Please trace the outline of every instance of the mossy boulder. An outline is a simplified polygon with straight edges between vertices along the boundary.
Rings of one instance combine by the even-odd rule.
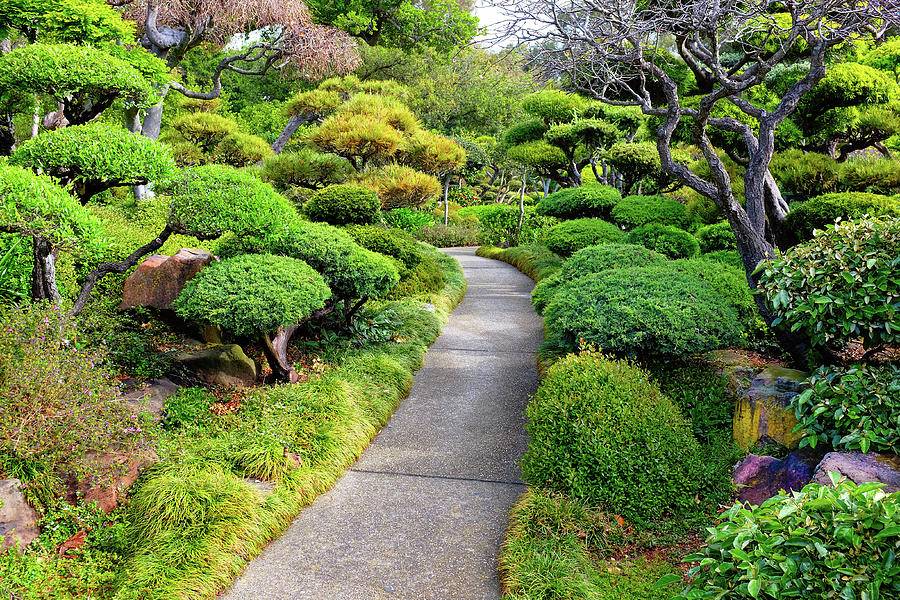
[[[212,346],[195,351],[183,352],[176,355],[175,362],[193,372],[202,380],[208,383],[236,387],[251,385],[255,383],[257,376],[256,364],[247,356],[238,344],[226,344]]]

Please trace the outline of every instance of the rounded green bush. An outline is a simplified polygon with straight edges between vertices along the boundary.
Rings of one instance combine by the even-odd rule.
[[[394,258],[402,264],[405,271],[414,269],[423,261],[423,253],[422,248],[416,240],[409,234],[401,230],[377,226],[354,226],[346,229],[347,233],[361,246],[369,250]]]
[[[696,236],[699,243],[701,252],[705,254],[712,252],[736,249],[736,239],[732,229],[728,222],[725,221],[704,226],[697,230]]]
[[[522,460],[523,478],[529,485],[562,493],[620,515],[641,527],[660,525],[661,520],[686,517],[698,512],[698,496],[701,492],[703,458],[689,425],[677,408],[650,380],[646,372],[626,362],[608,360],[596,352],[565,356],[551,367],[527,409],[528,448]]]
[[[584,276],[603,272],[610,269],[638,267],[667,263],[667,257],[641,246],[625,244],[602,244],[581,249],[564,262],[560,272],[538,283],[532,294],[532,304],[540,314],[561,285]]]
[[[706,260],[710,260],[737,268],[742,269],[744,268],[742,259],[739,253],[735,250],[721,250],[703,254],[702,258]]]
[[[286,257],[257,254],[246,254],[212,263],[189,281],[172,306],[177,315],[189,321],[215,325],[238,336],[253,336],[274,331],[280,327],[298,324],[324,305],[331,296],[331,292],[320,274],[303,261]]]
[[[339,184],[327,187],[315,193],[310,200],[304,207],[304,211],[310,219],[335,225],[343,225],[354,224],[365,225],[373,223],[377,218],[380,211],[380,202],[376,193],[365,187],[352,184]]]
[[[575,219],[569,221],[565,221],[554,226],[549,230],[546,236],[546,245],[552,251],[562,256],[569,256],[581,249],[589,246],[606,243],[619,243],[624,240],[625,234],[611,223],[598,219]]]
[[[612,209],[621,199],[621,195],[617,189],[608,185],[593,184],[564,189],[549,195],[541,200],[536,207],[537,212],[543,215],[555,217],[562,220],[590,217],[601,218],[608,218]]]
[[[756,318],[757,310],[753,293],[749,286],[745,271],[742,266],[727,265],[709,258],[705,255],[697,258],[672,260],[668,265],[675,271],[695,277],[705,282],[723,299],[736,310],[742,321],[746,323]]]
[[[740,341],[742,329],[737,311],[719,291],[701,278],[666,264],[613,270],[580,278],[561,287],[544,311],[547,330],[553,340],[573,350],[583,341],[615,354],[648,357],[658,356],[673,357],[703,352],[736,344]]]
[[[641,245],[672,258],[689,258],[699,254],[700,246],[696,238],[687,231],[674,226],[652,223],[637,228],[628,233],[626,240],[631,244]]]
[[[261,137],[239,131],[234,131],[226,136],[214,149],[209,159],[213,162],[239,167],[245,167],[257,164],[274,154],[268,142]]]
[[[822,229],[839,219],[846,220],[860,217],[867,214],[872,217],[885,215],[890,216],[900,216],[900,200],[891,197],[859,192],[842,192],[822,195],[803,202],[793,204],[786,220],[786,226],[802,240],[811,239],[814,229]]]
[[[613,221],[626,229],[631,229],[652,223],[675,226],[681,228],[685,228],[691,223],[686,206],[675,200],[660,195],[650,196],[632,195],[624,198],[616,204],[611,213]]]
[[[309,189],[316,189],[345,182],[351,175],[352,168],[349,162],[344,158],[331,154],[324,154],[308,148],[303,148],[295,152],[286,152],[267,158],[262,165],[261,177],[278,189],[284,191],[294,187],[301,187]]]

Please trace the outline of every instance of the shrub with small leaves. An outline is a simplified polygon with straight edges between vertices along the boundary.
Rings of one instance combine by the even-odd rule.
[[[859,485],[849,481],[839,481],[833,476],[834,487],[811,484],[792,494],[775,496],[758,507],[747,507],[738,503],[722,514],[718,525],[711,530],[702,551],[685,557],[687,562],[700,563],[689,570],[690,584],[678,597],[682,600],[751,599],[781,599],[822,600],[828,598],[900,598],[900,563],[894,559],[900,544],[900,493],[886,494],[879,484],[870,483]],[[661,584],[674,580],[668,575]]]
[[[628,243],[641,245],[672,258],[688,258],[698,255],[700,248],[699,243],[695,237],[683,229],[673,226],[652,223],[637,228],[629,232],[626,239]]]
[[[435,224],[435,219],[433,215],[428,212],[415,210],[410,208],[397,208],[382,213],[382,218],[385,223],[389,225],[403,230],[409,233],[414,234],[421,231],[424,227]]]
[[[840,219],[853,219],[868,215],[874,217],[883,215],[900,217],[900,200],[880,195],[856,192],[826,194],[803,202],[793,204],[786,220],[786,226],[802,240],[807,240],[811,238],[815,229],[822,229]]]
[[[838,449],[897,453],[900,449],[900,366],[892,363],[841,367],[823,366],[805,382],[805,389],[791,401],[798,420],[798,428],[806,433],[800,443],[801,447],[809,446],[815,448],[820,441]]]
[[[318,189],[331,185],[345,182],[351,176],[352,168],[347,160],[334,154],[324,154],[308,148],[302,148],[295,152],[287,152],[267,158],[262,165],[261,176],[263,180],[270,183],[279,190],[284,191],[294,187],[300,187],[308,189]]]
[[[622,243],[626,235],[614,225],[600,219],[575,219],[557,224],[550,229],[546,236],[546,245],[554,252],[562,256],[569,256],[581,249],[589,246],[606,243]]]
[[[432,175],[420,172],[406,166],[392,164],[380,168],[367,171],[361,174],[355,182],[372,190],[378,195],[383,209],[387,210],[404,207],[411,208],[417,207],[437,197],[441,192],[440,182]]]
[[[394,258],[403,265],[404,271],[415,269],[423,259],[422,247],[411,235],[401,230],[377,226],[356,226],[347,228],[347,232],[358,244],[367,249]]]
[[[728,222],[723,222],[704,226],[698,229],[696,234],[700,247],[701,252],[705,254],[718,251],[736,250],[736,239],[732,229]]]
[[[366,187],[353,184],[339,184],[327,187],[315,193],[309,201],[304,205],[303,210],[310,219],[335,225],[347,225],[352,224],[363,225],[370,224],[376,221],[380,210],[380,202],[377,194]]]
[[[690,222],[686,207],[676,200],[662,196],[646,196],[635,195],[627,196],[617,203],[613,209],[611,215],[614,222],[626,229],[633,229],[647,224],[654,223],[682,228],[686,228]]]
[[[866,348],[900,343],[900,328],[897,324],[897,314],[900,307],[900,279],[896,276],[900,265],[900,218],[884,217],[844,222],[816,232],[812,240],[789,249],[784,256],[763,264],[759,287],[766,295],[777,317],[774,324],[806,332],[814,344],[841,348],[849,341],[860,339]]]
[[[589,184],[578,187],[568,188],[550,194],[537,204],[536,209],[539,214],[555,217],[562,220],[590,217],[597,218],[608,218],[612,210],[621,199],[621,195],[617,189],[610,186],[598,184]]]

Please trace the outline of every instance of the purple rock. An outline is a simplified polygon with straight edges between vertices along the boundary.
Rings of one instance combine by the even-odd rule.
[[[859,452],[832,452],[826,454],[816,469],[814,479],[818,483],[825,485],[831,485],[828,472],[836,472],[858,484],[870,482],[880,482],[885,484],[885,491],[890,492],[900,491],[900,457],[873,453],[864,454]]]
[[[758,505],[782,491],[788,491],[799,490],[812,479],[812,467],[795,453],[791,453],[783,461],[774,457],[750,454],[735,466],[734,473],[734,480],[738,488],[738,500]]]

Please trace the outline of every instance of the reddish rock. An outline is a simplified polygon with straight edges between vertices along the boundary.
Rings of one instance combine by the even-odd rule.
[[[812,467],[795,453],[791,453],[783,460],[770,456],[749,455],[736,465],[734,469],[734,481],[738,488],[738,500],[758,505],[782,491],[793,491],[802,489],[812,478]]]
[[[137,268],[126,280],[123,287],[123,297],[119,309],[126,309],[142,306],[168,310],[187,282],[215,258],[206,251],[194,249],[181,249],[175,256],[153,255],[140,264]]]
[[[885,491],[890,492],[900,491],[900,459],[896,456],[871,453],[864,454],[859,452],[833,452],[826,454],[816,469],[813,480],[824,485],[832,484],[827,473],[836,472],[858,484],[872,482],[880,482],[885,484]]]
[[[132,454],[117,452],[110,452],[94,457],[92,461],[99,471],[113,474],[103,477],[89,477],[79,482],[77,487],[86,502],[96,502],[104,512],[111,512],[118,504],[126,492],[134,483],[142,471],[155,462],[157,458],[154,453],[145,451]]]
[[[4,550],[18,543],[21,547],[25,547],[38,537],[40,532],[37,525],[38,515],[27,502],[22,491],[21,482],[17,479],[0,480],[0,535],[3,539],[0,548]]]

